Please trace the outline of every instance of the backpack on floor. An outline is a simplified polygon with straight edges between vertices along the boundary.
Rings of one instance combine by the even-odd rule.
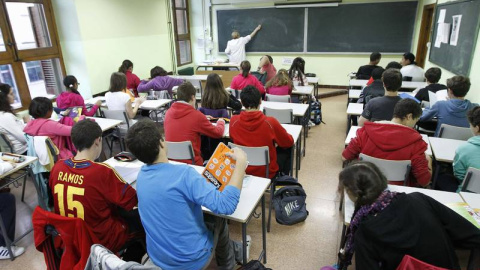
[[[256,260],[251,260],[245,265],[238,269],[239,270],[271,270],[271,268],[266,268],[260,261]]]
[[[273,204],[275,211],[276,220],[279,224],[286,225],[292,225],[304,221],[307,217],[309,213],[306,209],[306,194],[301,184],[293,177],[286,175],[274,180],[273,189],[274,194],[273,199]]]
[[[325,122],[322,121],[321,101],[312,101],[310,105],[310,120],[317,125],[318,125]]]

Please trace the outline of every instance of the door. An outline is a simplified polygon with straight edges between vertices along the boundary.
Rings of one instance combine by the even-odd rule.
[[[435,7],[435,3],[430,5],[426,5],[423,10],[421,26],[418,44],[417,43],[416,61],[418,66],[424,68],[428,50],[427,44],[430,40],[430,36],[432,29],[432,23]]]

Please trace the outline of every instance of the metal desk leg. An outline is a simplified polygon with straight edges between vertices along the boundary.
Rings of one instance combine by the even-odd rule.
[[[247,250],[247,237],[246,231],[247,223],[242,223],[242,238],[243,260],[243,265],[246,265],[248,261],[246,260],[248,260],[246,252]]]
[[[294,158],[296,158],[295,156],[295,152],[293,151],[296,151],[296,145],[294,145],[293,147],[292,145],[291,152],[291,159],[290,164],[291,166],[289,175],[292,176],[293,176],[293,172]]]
[[[266,196],[262,195],[262,201],[261,199],[262,205],[262,236],[263,246],[263,250],[260,256],[259,260],[261,260],[261,256],[263,255],[263,263],[267,263],[266,246],[266,233],[265,214],[265,197]]]
[[[436,159],[435,162],[435,169],[432,185],[432,189],[435,189],[436,187],[436,182],[437,182],[440,171],[441,164]]]

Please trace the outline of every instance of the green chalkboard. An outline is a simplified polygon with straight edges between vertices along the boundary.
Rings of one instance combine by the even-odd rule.
[[[220,52],[224,52],[228,41],[231,39],[231,34],[233,30],[239,31],[242,37],[249,34],[261,23],[262,29],[246,46],[246,52],[303,52],[304,42],[305,8],[290,8],[286,9],[268,8],[258,8],[256,9],[218,10],[217,11],[218,47]]]
[[[460,75],[469,76],[471,66],[477,38],[479,30],[480,4],[480,0],[470,0],[466,1],[462,1],[450,2],[443,4],[437,6],[433,34],[431,38],[430,56],[429,61],[438,65],[456,74]],[[435,43],[438,31],[438,20],[441,10],[445,10],[445,17],[444,22],[450,24],[450,31],[453,31],[453,16],[462,15],[459,28],[457,44],[456,46],[451,45],[451,37],[449,37],[449,43],[444,43],[440,44],[440,48],[435,47]]]

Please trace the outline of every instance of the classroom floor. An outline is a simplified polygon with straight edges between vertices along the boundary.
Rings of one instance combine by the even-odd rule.
[[[322,109],[324,124],[311,128],[307,140],[306,156],[302,160],[299,181],[307,192],[307,209],[310,214],[305,222],[291,226],[285,226],[277,224],[273,216],[271,232],[267,234],[267,267],[277,270],[290,269],[306,270],[311,269],[317,270],[326,265],[332,265],[336,261],[342,226],[342,216],[338,210],[339,204],[339,196],[337,195],[338,175],[341,169],[341,152],[344,148],[346,121],[346,95],[341,95],[322,99]],[[26,247],[26,253],[13,261],[5,260],[0,261],[0,269],[22,269],[35,270],[46,269],[43,254],[36,250],[33,243],[33,232],[19,242],[18,246]],[[20,202],[21,189],[11,188],[17,199],[17,235],[21,234],[31,227],[31,213],[36,204],[36,197],[33,184],[27,180],[25,203]],[[250,259],[255,259],[259,255],[262,244],[261,239],[261,220],[253,218],[248,227],[248,233],[252,238],[252,246],[250,252]],[[241,240],[241,227],[240,223],[230,222],[231,239]]]

